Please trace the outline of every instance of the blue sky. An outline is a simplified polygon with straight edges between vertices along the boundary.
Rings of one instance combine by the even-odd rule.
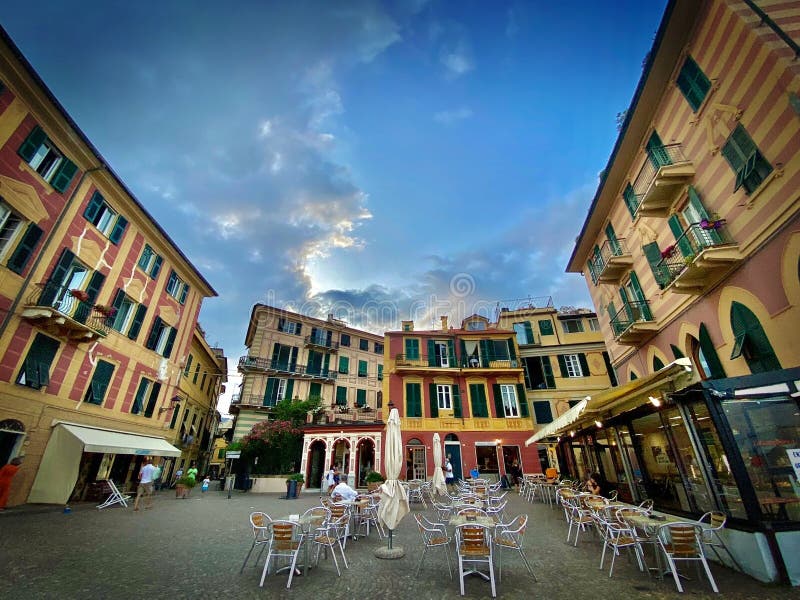
[[[259,302],[336,316],[380,332],[411,316],[424,328],[443,313],[456,320],[476,310],[487,313],[501,300],[552,295],[555,305],[591,306],[583,278],[563,271],[616,136],[616,114],[628,107],[666,2],[533,2],[413,0],[390,2],[351,1],[233,2],[61,2],[8,2],[0,4],[0,21],[51,89],[120,176],[221,295],[206,302],[200,316],[210,342],[224,347],[233,364],[241,352],[251,305]]]

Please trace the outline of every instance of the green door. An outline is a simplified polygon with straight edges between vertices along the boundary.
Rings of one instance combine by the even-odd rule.
[[[621,246],[616,235],[612,225],[609,223],[605,230],[608,241],[614,256],[620,256],[622,252]]]
[[[646,146],[646,150],[649,160],[656,170],[663,166],[671,164],[671,161],[667,152],[658,134],[654,130]]]

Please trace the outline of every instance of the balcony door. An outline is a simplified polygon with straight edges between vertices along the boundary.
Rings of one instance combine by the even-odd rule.
[[[656,171],[663,166],[670,165],[671,161],[663,143],[655,130],[649,139],[646,147],[646,151],[649,159]]]
[[[630,276],[620,289],[620,294],[630,321],[651,321],[652,317],[636,273],[631,271]]]
[[[437,359],[437,363],[442,367],[447,368],[450,366],[449,361],[448,344],[445,342],[435,342],[435,351]]]

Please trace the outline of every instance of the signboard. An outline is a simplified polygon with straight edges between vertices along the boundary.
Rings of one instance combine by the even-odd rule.
[[[226,451],[226,459],[231,459],[240,458],[241,454],[241,451]]]
[[[800,482],[800,449],[787,449],[787,453],[791,464],[794,470],[796,479]]]

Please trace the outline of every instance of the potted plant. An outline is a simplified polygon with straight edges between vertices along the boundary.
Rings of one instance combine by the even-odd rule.
[[[196,484],[196,479],[185,475],[177,480],[176,485],[176,498],[188,498],[189,494],[191,490]]]
[[[70,289],[69,291],[71,295],[79,301],[84,302],[88,301],[89,296],[87,292],[83,290],[79,289]]]
[[[294,498],[298,498],[298,491],[302,486],[304,482],[304,475],[301,473],[295,473],[290,475],[286,477],[287,491],[286,499]]]
[[[94,306],[94,310],[99,313],[106,317],[110,318],[116,315],[116,309],[112,306],[102,305],[103,304],[98,304]]]
[[[378,488],[386,479],[380,473],[375,471],[371,471],[365,478],[365,481],[367,485],[368,491],[372,492]]]
[[[674,253],[675,249],[675,245],[669,245],[661,251],[661,257],[665,259],[671,257]]]

